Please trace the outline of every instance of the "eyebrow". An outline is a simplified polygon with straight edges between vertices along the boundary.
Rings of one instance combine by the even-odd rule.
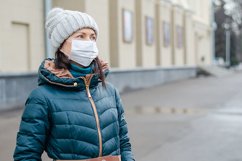
[[[83,34],[87,34],[84,32],[79,31],[79,32],[76,33]]]
[[[81,31],[77,32],[78,33],[87,35],[86,34],[86,33]],[[91,35],[97,35],[95,33],[91,33]]]

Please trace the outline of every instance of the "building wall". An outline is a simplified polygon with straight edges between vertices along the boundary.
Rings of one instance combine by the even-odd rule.
[[[132,68],[136,67],[136,21],[135,4],[135,0],[113,0],[108,2],[110,2],[110,37],[111,44],[110,50],[111,64],[113,67],[117,67],[123,69]],[[124,23],[124,18],[123,16],[124,12],[130,17],[132,17],[130,23],[130,27],[128,27],[130,32],[126,32],[132,34],[131,39],[126,39],[129,41],[125,41],[124,38],[123,31],[125,30]],[[130,37],[129,35],[128,38]]]
[[[138,66],[145,68],[159,66],[163,67],[172,66],[199,65],[207,65],[211,64],[212,51],[211,47],[210,4],[210,0],[154,0],[78,0],[53,0],[53,7],[61,7],[65,9],[76,10],[87,12],[95,18],[100,28],[100,34],[98,38],[98,45],[100,53],[100,57],[110,62],[111,67],[116,67],[122,69],[136,68]],[[44,0],[24,0],[20,1],[16,0],[8,0],[0,4],[0,71],[7,72],[16,72],[37,71],[39,65],[45,56],[44,49]],[[131,42],[124,41],[123,30],[124,32],[123,13],[124,9],[130,12],[132,16],[131,26],[132,40]],[[146,36],[145,17],[148,16],[154,19],[154,42],[151,46],[146,44]],[[164,21],[170,25],[170,45],[164,46]],[[182,44],[181,48],[177,46],[178,41],[177,26],[181,26]],[[9,14],[9,8],[11,8],[11,14]]]
[[[163,1],[160,6],[160,12],[161,16],[160,23],[161,23],[160,28],[160,49],[160,64],[161,66],[166,67],[172,66],[172,52],[173,40],[172,23],[173,25],[172,18],[172,5],[170,2],[164,1]],[[164,35],[167,34],[167,36]]]
[[[137,49],[137,66],[148,67],[155,67],[156,65],[156,42],[157,40],[155,32],[156,32],[156,26],[157,20],[156,22],[155,5],[155,0],[139,0],[141,1],[136,1],[136,13],[137,21],[136,19],[137,31],[136,33],[137,39],[136,45]]]
[[[173,23],[172,27],[173,35],[173,65],[177,66],[181,66],[185,64],[184,59],[185,54],[184,53],[184,47],[185,49],[184,42],[184,15],[184,10],[181,6],[175,5],[173,7],[172,17]]]
[[[210,23],[211,4],[210,0],[201,0],[197,1],[191,0],[187,0],[188,4],[189,4],[189,8],[193,11],[193,16],[194,20],[202,22],[204,24],[209,25]]]
[[[210,16],[211,12],[211,1],[209,0],[201,0],[197,1],[191,0],[186,0],[189,8],[189,11],[191,11],[192,21],[192,26],[188,27],[187,25],[186,29],[188,32],[191,28],[191,30],[193,34],[193,38],[189,37],[190,41],[191,39],[192,44],[185,49],[190,50],[192,50],[190,52],[194,52],[195,53],[186,58],[188,64],[203,65],[211,65],[212,61],[212,53],[211,26],[211,20]],[[185,52],[189,55],[189,51]],[[195,63],[193,63],[193,62],[195,56]],[[188,17],[187,21],[191,20]],[[193,49],[190,48],[195,48]]]
[[[193,15],[194,31],[195,47],[195,53],[196,65],[211,65],[212,63],[212,51],[211,44],[212,46],[211,33],[212,35],[211,30],[212,29],[210,24],[211,2],[208,0],[204,1],[199,1],[195,4],[192,4],[196,6],[194,8],[197,10],[193,10],[194,14]]]
[[[34,1],[30,0],[24,0],[20,1],[16,0],[8,0],[1,3],[0,8],[0,44],[0,72],[18,72],[37,71],[38,67],[40,63],[43,59],[45,55],[44,50],[44,43],[43,6],[43,0],[37,0]],[[10,11],[11,9],[11,15]]]
[[[192,66],[196,65],[195,52],[195,44],[194,40],[195,36],[194,31],[194,27],[192,17],[192,12],[190,10],[186,10],[184,14],[184,19],[185,35],[185,65],[192,65]]]
[[[119,54],[120,56],[119,47],[119,34],[117,33],[121,28],[118,24],[119,21],[118,16],[119,12],[117,12],[118,8],[118,1],[116,0],[111,0],[109,4],[109,12],[110,28],[109,38],[110,40],[110,49],[109,47],[110,55],[110,65],[113,67],[118,67],[119,65]]]
[[[63,0],[52,0],[53,4],[53,7],[60,7],[64,9],[75,10],[77,10],[85,12],[85,2],[87,1],[83,0],[67,0],[69,1]]]
[[[197,22],[195,22],[195,44],[196,52],[195,50],[196,58],[196,65],[211,65],[212,61],[211,50],[211,31],[209,27],[201,23]]]

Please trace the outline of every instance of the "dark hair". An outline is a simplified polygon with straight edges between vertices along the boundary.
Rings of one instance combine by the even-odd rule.
[[[55,61],[55,67],[58,69],[68,69],[70,68],[70,64],[71,62],[65,54],[59,50],[57,50],[55,54],[55,58],[54,63]],[[106,87],[105,80],[105,76],[103,71],[102,68],[101,62],[99,58],[98,57],[94,59],[92,63],[93,63],[94,69],[93,68],[94,72],[94,73],[99,74],[99,77],[102,83],[102,86],[105,87]]]

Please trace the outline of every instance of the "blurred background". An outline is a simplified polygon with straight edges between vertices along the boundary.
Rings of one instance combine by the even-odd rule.
[[[37,74],[38,68],[43,59],[54,57],[50,43],[46,35],[44,25],[45,18],[49,10],[54,7],[59,7],[71,10],[76,10],[90,14],[97,22],[100,32],[97,42],[101,58],[109,63],[111,71],[107,79],[117,87],[121,93],[129,125],[130,135],[134,153],[137,161],[160,161],[164,160],[175,161],[242,161],[242,155],[239,151],[242,147],[242,85],[242,0],[236,0],[33,0],[2,0],[0,7],[0,151],[0,160],[6,161],[11,160],[15,145],[16,135],[25,101],[29,94],[37,85]],[[48,161],[48,157],[44,154],[42,159]]]

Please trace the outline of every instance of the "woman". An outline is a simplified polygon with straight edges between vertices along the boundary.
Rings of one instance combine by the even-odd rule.
[[[98,34],[98,27],[95,21],[92,17],[85,13],[54,8],[48,14],[46,22],[46,29],[52,45],[56,53],[55,59],[48,59],[44,60],[39,69],[39,80],[38,78],[39,87],[32,91],[26,102],[26,106],[22,118],[19,131],[17,135],[17,143],[14,155],[14,161],[39,161],[44,150],[46,151],[49,157],[55,160],[88,160],[88,159],[104,161],[117,161],[121,159],[123,161],[134,161],[128,134],[127,124],[125,120],[124,113],[119,94],[115,88],[110,84],[105,82],[105,77],[108,68],[106,63],[100,62],[98,55],[98,50],[96,45],[96,41]]]

